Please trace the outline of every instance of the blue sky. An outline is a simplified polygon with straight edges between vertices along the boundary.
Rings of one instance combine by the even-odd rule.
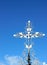
[[[24,40],[23,39],[15,38],[13,36],[14,33],[17,33],[22,31],[23,33],[25,30],[26,24],[28,20],[30,20],[32,24],[32,27],[34,32],[37,31],[42,32],[46,34],[46,36],[41,38],[35,39],[33,40],[34,44],[33,48],[35,52],[35,54],[40,61],[45,62],[43,61],[47,62],[47,1],[45,0],[0,0],[0,61],[4,61],[4,56],[7,55],[13,56],[17,55],[18,56],[22,56],[22,54],[24,50]]]

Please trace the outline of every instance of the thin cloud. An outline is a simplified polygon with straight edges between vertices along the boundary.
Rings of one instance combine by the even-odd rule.
[[[26,63],[25,61],[22,57],[18,56],[11,56],[7,55],[5,56],[4,57],[5,63],[1,62],[0,61],[0,65],[27,65],[27,61]],[[41,62],[37,59],[36,59],[32,61],[32,65],[47,65],[45,62]]]
[[[47,65],[46,62],[43,62],[43,65]]]
[[[5,64],[1,62],[0,61],[0,65],[7,65]]]
[[[7,56],[9,55],[5,56],[5,61],[6,59],[7,64],[12,65],[24,65],[25,64],[23,58],[19,56]]]

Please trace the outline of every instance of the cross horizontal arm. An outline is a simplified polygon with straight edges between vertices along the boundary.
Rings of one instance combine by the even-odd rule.
[[[38,32],[32,33],[28,33],[28,32],[25,34],[24,34],[21,32],[17,34],[12,35],[15,37],[24,38],[30,39],[28,38],[36,38],[45,36],[46,35]]]

